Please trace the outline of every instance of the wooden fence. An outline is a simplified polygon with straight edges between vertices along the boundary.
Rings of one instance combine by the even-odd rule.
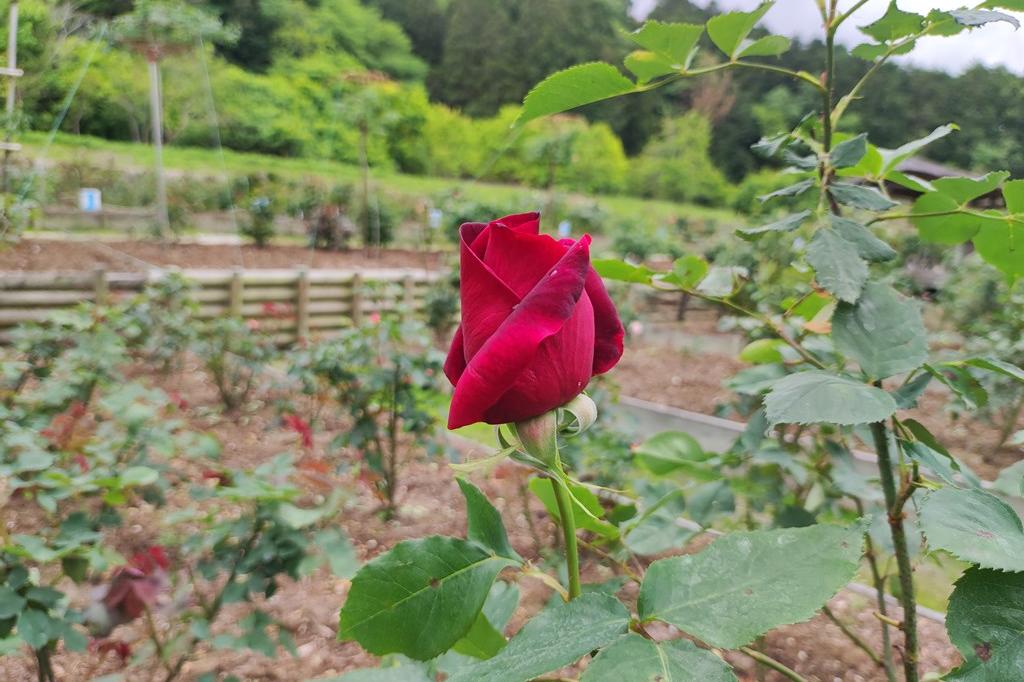
[[[203,319],[229,315],[251,321],[261,329],[273,334],[279,343],[290,343],[298,338],[323,337],[360,323],[370,315],[401,311],[416,314],[422,313],[427,289],[444,275],[440,272],[420,269],[382,269],[346,270],[293,268],[289,269],[155,269],[147,273],[108,272],[101,269],[90,272],[67,271],[0,273],[0,338],[13,327],[26,322],[43,321],[59,310],[72,307],[82,302],[115,302],[140,293],[148,283],[156,281],[173,271],[179,273],[197,285],[194,295],[199,304],[199,317]]]

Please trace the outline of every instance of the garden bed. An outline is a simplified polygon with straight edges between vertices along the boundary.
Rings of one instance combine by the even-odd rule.
[[[373,665],[376,661],[356,644],[336,642],[337,617],[350,585],[322,568],[300,581],[283,580],[277,593],[260,605],[292,632],[300,655],[294,657],[282,652],[276,659],[201,645],[198,655],[185,668],[181,679],[194,680],[205,673],[236,676],[241,679],[297,682]],[[310,488],[341,488],[351,492],[337,519],[363,561],[374,557],[400,541],[435,534],[462,535],[465,531],[462,499],[452,471],[443,460],[424,460],[422,453],[406,449],[397,518],[387,521],[379,515],[380,501],[353,476],[328,474],[309,467]],[[190,359],[181,372],[165,377],[139,367],[131,375],[159,387],[177,399],[184,396],[183,415],[194,429],[212,432],[223,444],[221,463],[229,468],[250,468],[267,461],[283,451],[298,451],[296,434],[280,425],[273,404],[280,392],[270,388],[260,393],[239,416],[224,416],[220,410],[216,390],[198,365]],[[765,650],[813,682],[871,682],[885,679],[878,668],[846,639],[837,627],[821,614],[812,621],[775,630],[766,637]],[[555,528],[539,503],[520,494],[525,472],[516,466],[504,466],[491,476],[476,479],[503,514],[513,546],[526,558],[539,563],[555,551]],[[111,545],[126,555],[160,541],[166,533],[175,532],[160,521],[190,503],[183,490],[177,490],[162,510],[145,504],[125,510],[125,524],[113,533]],[[118,672],[122,667],[113,654],[101,659],[94,653],[73,654],[62,650],[54,659],[58,679],[83,680]],[[872,617],[873,604],[865,598],[843,590],[829,604],[835,614],[868,641],[878,645],[878,622]],[[922,666],[927,670],[946,670],[959,660],[940,623],[922,622]],[[508,630],[513,633],[552,596],[549,588],[534,580],[521,580],[522,599]],[[8,532],[29,532],[50,522],[36,505],[17,498],[8,505]],[[35,680],[32,662],[23,655],[0,658],[0,679],[18,682]],[[325,458],[333,432],[347,427],[344,419],[328,416],[307,456],[312,463]],[[584,556],[584,581],[599,582],[611,578],[617,572],[596,554]],[[147,637],[142,620],[118,628],[113,634],[139,649]],[[744,682],[760,679],[776,682],[784,679],[773,673],[757,679],[750,660],[738,654],[728,655]],[[164,677],[155,663],[151,667],[133,666],[125,682],[143,682]],[[228,632],[244,611],[229,606],[214,625],[213,633]],[[170,463],[179,470],[201,481],[202,463],[183,459]],[[486,448],[455,442],[462,457],[481,457]],[[89,586],[73,590],[79,607],[88,601]],[[630,601],[637,595],[628,583],[623,592]]]
[[[340,269],[416,267],[435,269],[444,265],[447,255],[443,252],[385,249],[377,256],[372,256],[361,249],[339,252],[317,250],[296,246],[269,246],[261,249],[250,245],[208,245],[146,241],[98,241],[25,239],[0,251],[0,270],[14,271],[69,270],[91,270],[98,268],[120,271],[143,271],[147,266],[193,268],[289,268],[297,266]]]

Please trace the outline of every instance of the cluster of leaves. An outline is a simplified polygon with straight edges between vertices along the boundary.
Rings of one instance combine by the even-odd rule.
[[[250,397],[267,365],[278,353],[271,338],[259,333],[244,321],[233,317],[219,317],[203,322],[197,330],[197,337],[193,347],[196,354],[202,361],[213,380],[225,409],[230,411],[242,408]]]
[[[394,509],[401,462],[401,451],[409,438],[414,446],[437,447],[433,437],[438,425],[435,394],[441,368],[441,356],[430,346],[417,345],[417,341],[430,338],[421,323],[384,316],[373,324],[344,331],[337,337],[294,352],[289,356],[289,375],[298,382],[302,394],[311,397],[319,407],[332,402],[352,418],[352,427],[336,436],[334,446],[355,448],[361,454],[362,478],[372,485],[390,514]]]
[[[0,556],[0,651],[7,655],[27,646],[36,658],[39,679],[56,680],[51,658],[61,643],[65,650],[117,654],[124,664],[150,666],[156,660],[168,680],[177,677],[199,643],[211,639],[214,647],[255,650],[273,656],[279,645],[295,653],[290,634],[253,606],[240,621],[240,634],[209,634],[223,605],[273,595],[282,577],[298,578],[326,562],[342,578],[354,570],[354,551],[340,530],[325,527],[338,511],[342,493],[312,494],[299,486],[304,480],[286,453],[250,472],[228,469],[219,463],[220,443],[185,419],[186,401],[124,374],[136,362],[160,372],[178,364],[179,356],[194,343],[194,306],[184,281],[173,277],[155,284],[140,297],[112,307],[88,305],[58,314],[48,322],[21,327],[13,333],[14,344],[5,350],[0,391],[0,505],[28,520],[36,507],[55,521],[41,530],[5,529]],[[149,542],[162,533],[162,545],[126,548],[114,539],[125,509],[147,504],[161,509],[172,492],[189,490],[192,505],[158,517],[167,527],[147,529]],[[147,623],[149,643],[139,648],[118,636],[117,627],[142,619]],[[81,589],[70,586],[94,584],[92,603],[82,608]],[[153,627],[154,617],[168,622],[170,629]]]

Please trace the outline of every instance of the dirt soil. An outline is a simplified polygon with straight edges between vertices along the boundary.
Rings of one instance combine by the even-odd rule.
[[[733,355],[710,352],[692,354],[659,344],[631,340],[620,363],[608,376],[620,386],[622,394],[711,415],[717,406],[729,404],[735,398],[723,385],[724,381],[748,365],[740,361]],[[1002,469],[1024,458],[1020,447],[1005,446],[996,451],[993,445],[998,441],[1000,428],[984,418],[967,413],[957,415],[945,409],[949,397],[946,390],[933,383],[921,398],[917,408],[903,413],[920,421],[951,451],[985,479],[993,480]],[[1024,430],[1024,415],[1016,427]]]
[[[300,581],[283,580],[278,593],[259,605],[291,631],[298,646],[298,658],[281,651],[273,660],[251,652],[222,651],[201,645],[179,679],[191,681],[208,672],[220,679],[232,674],[245,681],[295,682],[334,675],[376,663],[355,644],[336,641],[337,617],[350,584],[322,568]],[[379,502],[371,491],[349,474],[328,474],[310,481],[311,488],[339,487],[353,492],[336,521],[348,533],[361,559],[368,560],[402,540],[434,534],[464,534],[465,528],[463,502],[451,470],[442,460],[425,460],[418,451],[406,451],[397,517],[387,522],[379,515]],[[176,398],[186,397],[181,413],[196,428],[213,432],[223,443],[223,463],[230,467],[252,467],[286,450],[299,451],[296,435],[282,427],[272,406],[280,392],[265,388],[239,416],[224,416],[219,409],[216,392],[203,371],[194,362],[167,379],[137,368],[131,375],[160,387]],[[781,628],[765,638],[765,650],[812,682],[872,682],[884,680],[882,672],[823,615],[808,622]],[[538,502],[521,494],[525,471],[509,466],[476,481],[503,514],[514,547],[526,558],[539,563],[555,549],[555,529]],[[110,537],[111,544],[125,556],[167,537],[189,534],[189,527],[160,525],[168,512],[189,504],[185,486],[169,497],[169,507],[158,510],[144,503],[125,511],[125,524]],[[136,665],[125,671],[117,656],[59,651],[55,657],[58,680],[80,682],[123,671],[127,682],[161,681],[166,674],[156,666]],[[843,591],[829,603],[833,611],[868,641],[880,642],[879,623],[871,616],[872,606],[865,598]],[[921,626],[924,670],[947,670],[959,660],[941,625],[925,621]],[[3,516],[9,532],[27,532],[51,522],[36,506],[20,498],[10,503]],[[521,580],[521,604],[507,630],[511,635],[552,596],[549,588],[538,581]],[[0,681],[31,682],[36,676],[28,656],[10,656],[0,659]],[[343,420],[329,415],[316,434],[314,448],[306,457],[337,460],[338,455],[328,455],[328,445],[336,430],[345,426]],[[691,388],[697,375],[709,377],[730,366],[726,360],[700,364],[702,372],[685,371],[686,362],[661,372],[669,384],[678,376]],[[584,556],[584,582],[599,582],[614,576],[615,570],[595,554]],[[758,679],[751,661],[741,654],[728,654],[743,682],[783,682],[775,672]],[[136,651],[145,644],[145,628],[140,622],[119,626],[111,635],[133,643]],[[203,464],[195,461],[174,460],[172,469],[187,480],[199,480]],[[244,610],[234,605],[223,612],[213,627],[214,633],[230,631]],[[709,378],[699,392],[673,387],[670,395],[711,394],[718,390]],[[455,442],[462,455],[476,458],[488,453],[484,447]],[[171,604],[156,610],[157,628],[166,634]],[[88,601],[88,590],[60,585],[71,592],[78,607]],[[626,600],[636,599],[636,587],[628,584],[622,594]],[[657,366],[634,352],[634,366]],[[660,634],[675,636],[669,627]],[[573,678],[577,671],[563,671]]]
[[[435,269],[443,265],[449,255],[442,252],[403,250],[383,250],[378,257],[367,253],[361,249],[339,252],[322,251],[296,246],[269,246],[261,249],[248,245],[163,244],[149,241],[71,241],[26,239],[8,248],[0,250],[0,270],[14,271],[51,270],[91,270],[100,267],[115,271],[141,271],[150,266],[175,266],[183,268],[288,268],[299,266],[314,268],[378,268],[411,267]]]

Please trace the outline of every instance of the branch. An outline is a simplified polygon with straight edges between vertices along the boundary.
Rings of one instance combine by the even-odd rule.
[[[793,682],[808,682],[808,680],[800,675],[796,672],[782,663],[771,657],[748,647],[741,647],[739,650],[759,663],[778,672],[789,679]]]

